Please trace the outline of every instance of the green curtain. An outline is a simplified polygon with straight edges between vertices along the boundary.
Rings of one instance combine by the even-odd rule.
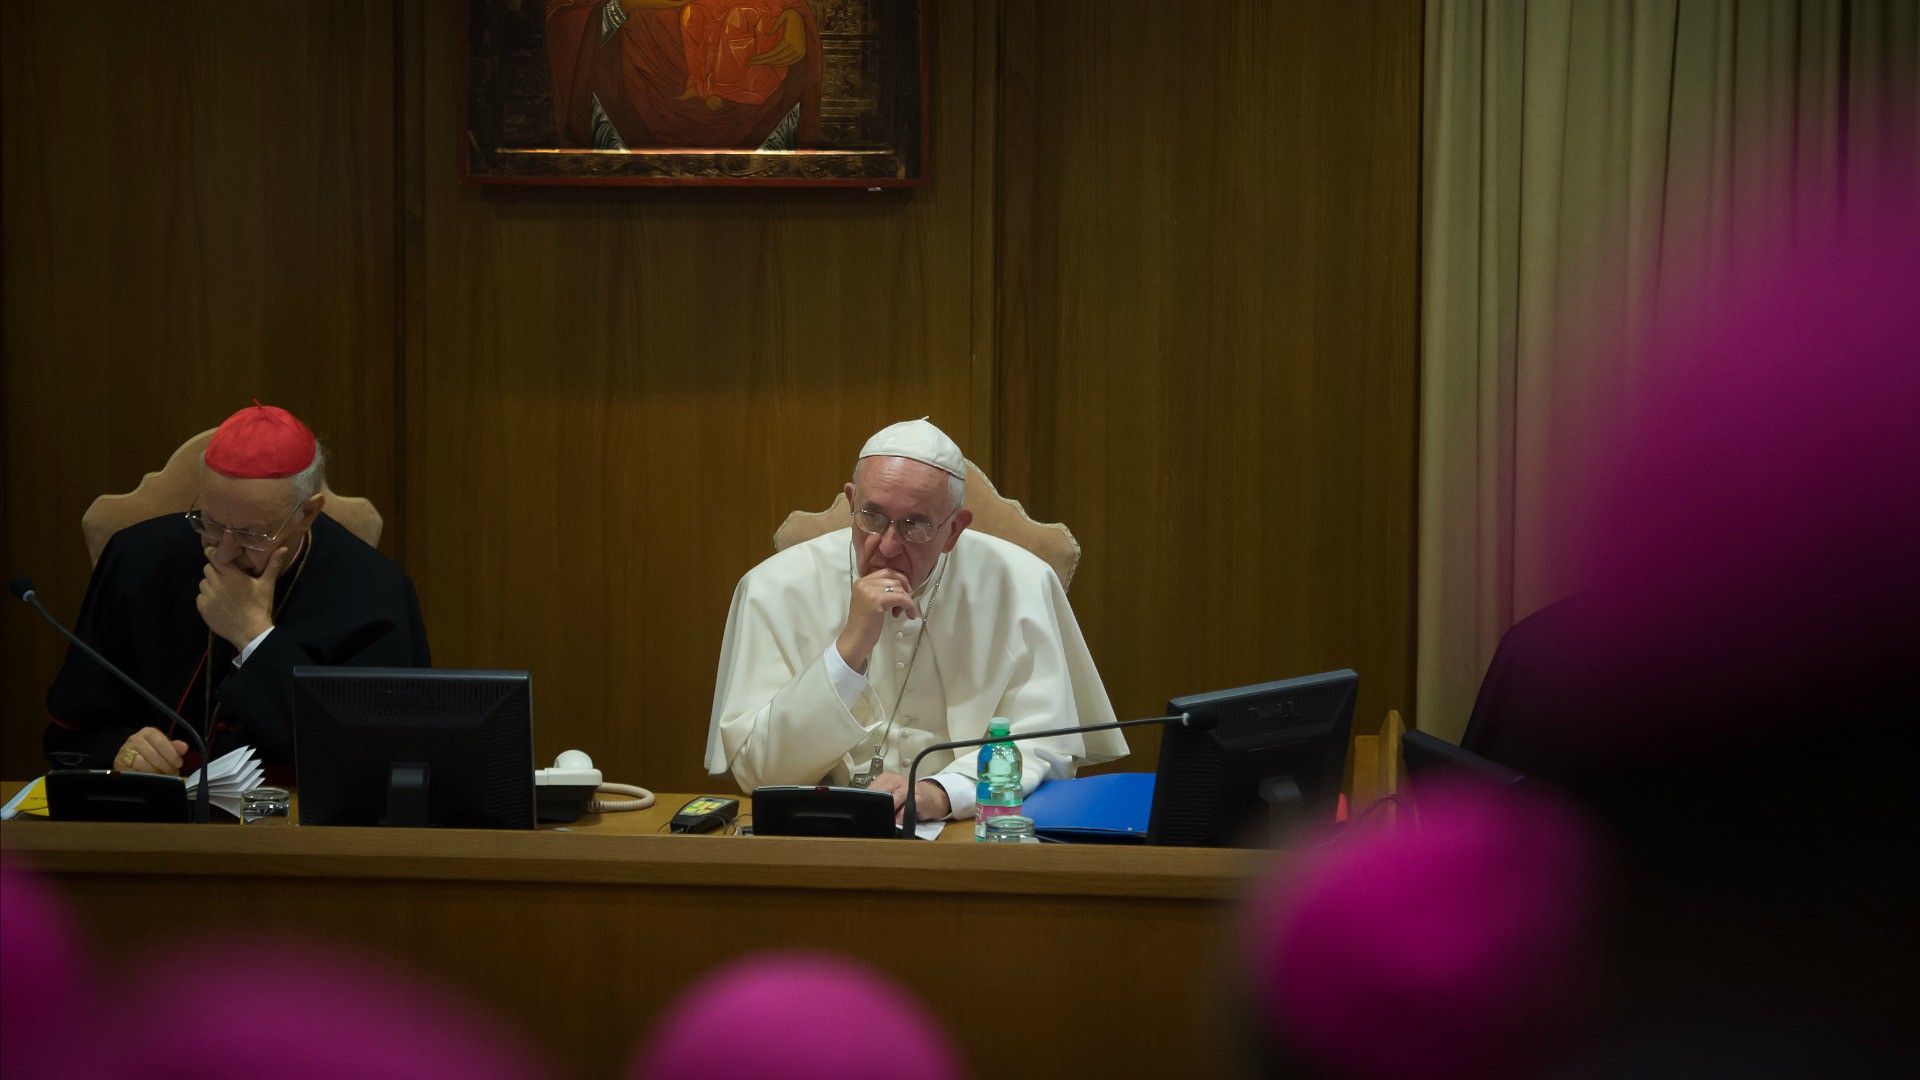
[[[1899,142],[1920,116],[1920,3],[1913,0],[1427,0],[1423,132],[1422,364],[1415,720],[1419,728],[1458,740],[1492,651],[1509,625],[1562,595],[1551,556],[1580,499],[1564,468],[1608,395],[1631,395],[1641,377],[1630,343],[1677,297],[1741,258],[1740,239],[1760,227],[1824,229],[1864,162]]]

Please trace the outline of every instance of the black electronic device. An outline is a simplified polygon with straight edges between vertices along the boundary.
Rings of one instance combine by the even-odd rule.
[[[1169,728],[1162,738],[1147,843],[1182,846],[1277,846],[1286,844],[1304,828],[1332,825],[1336,819],[1358,679],[1352,670],[1338,671],[1174,699],[1168,711],[1207,719],[1205,724]]]
[[[172,817],[174,799],[166,787],[132,779],[139,774],[86,771],[87,780],[71,775],[57,783],[50,781],[47,792],[49,819],[140,821],[184,821],[186,816]],[[9,586],[13,596],[27,603],[76,647],[170,720],[169,738],[175,733],[183,734],[202,759],[192,820],[200,824],[208,821],[209,804],[207,768],[209,756],[202,734],[165,703],[61,624],[41,605],[31,580],[24,575],[14,577]]]
[[[536,804],[529,674],[523,671],[478,671],[300,666],[292,671],[300,825],[533,829]]]
[[[740,805],[738,799],[710,796],[700,796],[691,800],[676,813],[669,823],[669,831],[673,833],[700,833],[718,830],[735,820],[738,815]]]
[[[1414,788],[1440,780],[1474,783],[1485,783],[1502,786],[1518,783],[1526,778],[1521,773],[1425,732],[1409,731],[1402,736],[1402,754],[1406,763],[1408,784]]]
[[[178,776],[131,772],[113,773],[103,770],[51,770],[47,775],[44,787],[49,820],[185,823],[189,821],[189,801],[185,780]]]
[[[866,789],[823,786],[765,786],[753,792],[754,835],[862,838],[883,838],[896,836],[894,801],[891,793]]]

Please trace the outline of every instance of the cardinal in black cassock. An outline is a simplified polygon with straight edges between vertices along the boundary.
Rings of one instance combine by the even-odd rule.
[[[253,745],[273,780],[291,780],[295,751],[290,676],[295,665],[430,667],[427,639],[412,582],[395,564],[323,513],[324,452],[309,429],[285,410],[256,404],[231,416],[215,433],[205,454],[200,496],[188,514],[169,514],[128,527],[113,535],[96,566],[76,625],[77,634],[199,729],[214,757],[243,745]],[[44,748],[53,764],[183,775],[199,765],[167,719],[82,653],[71,649],[48,695]]]

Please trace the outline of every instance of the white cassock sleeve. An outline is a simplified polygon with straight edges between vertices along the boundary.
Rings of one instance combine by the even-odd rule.
[[[836,643],[828,645],[821,655],[830,681],[846,707],[851,710],[870,685],[865,675],[852,669],[840,654]]]
[[[794,609],[791,589],[761,588],[750,574],[736,589],[723,640],[705,763],[711,775],[731,774],[743,792],[774,784],[814,784],[831,773],[847,754],[869,738],[875,711],[870,693],[860,696],[849,709],[828,671],[819,633],[798,632],[795,627],[818,626],[819,618]]]

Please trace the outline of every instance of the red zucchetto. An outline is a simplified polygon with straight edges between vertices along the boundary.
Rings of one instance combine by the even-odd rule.
[[[317,442],[311,430],[285,409],[261,405],[256,399],[253,406],[241,409],[220,425],[209,442],[205,457],[207,466],[226,476],[241,479],[274,479],[294,476],[313,463]]]

